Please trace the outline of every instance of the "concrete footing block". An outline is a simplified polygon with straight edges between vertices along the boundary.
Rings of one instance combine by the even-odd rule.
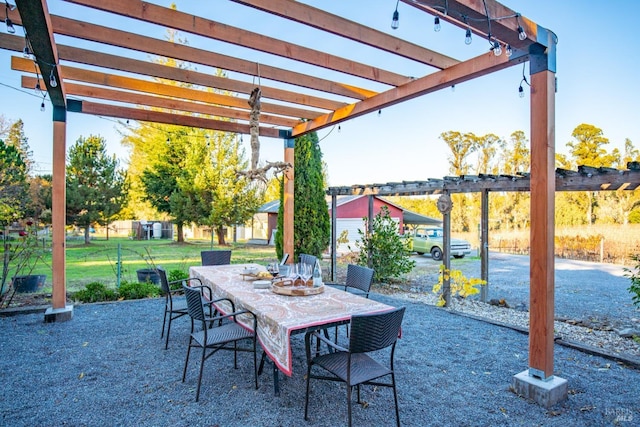
[[[542,380],[538,378],[534,377],[529,374],[529,369],[512,376],[512,388],[515,393],[529,399],[546,408],[548,408],[568,398],[568,384],[567,380],[556,376],[551,377],[547,380]]]
[[[46,323],[61,322],[68,321],[72,319],[73,315],[73,305],[67,305],[63,308],[56,309],[52,307],[48,308],[45,312],[45,319],[44,319]]]

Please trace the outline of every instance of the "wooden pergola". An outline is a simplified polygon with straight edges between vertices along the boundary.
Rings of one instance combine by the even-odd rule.
[[[250,134],[248,96],[256,85],[250,79],[263,79],[259,135],[284,140],[284,160],[293,166],[286,174],[284,204],[284,251],[293,253],[293,212],[294,138],[311,132],[528,61],[530,65],[531,153],[531,310],[529,376],[544,382],[553,378],[554,244],[555,71],[556,35],[494,0],[401,0],[411,13],[431,15],[489,41],[512,55],[496,55],[491,51],[461,62],[446,55],[293,0],[228,0],[281,22],[307,26],[319,39],[338,36],[373,49],[424,65],[425,75],[412,77],[260,34],[249,28],[233,27],[203,16],[196,16],[138,0],[66,0],[104,13],[106,23],[115,16],[177,30],[199,37],[240,46],[235,56],[154,38],[69,17],[50,15],[47,0],[15,0],[17,8],[6,13],[15,26],[22,25],[36,63],[41,87],[46,90],[53,106],[53,300],[49,321],[62,312],[68,311],[65,281],[65,165],[67,112],[179,125],[246,134]],[[142,61],[134,55],[109,53],[114,46],[123,51],[162,56],[237,73],[243,78],[220,78],[210,74]],[[311,71],[303,73],[244,58],[247,49],[302,63]],[[0,32],[0,48],[22,52],[26,42],[25,37]],[[11,66],[15,71],[34,74],[34,61],[14,56]],[[383,90],[356,86],[328,76],[354,76]],[[37,80],[26,74],[21,81],[24,87],[33,88]],[[80,40],[92,42],[93,49],[76,47]],[[215,11],[224,11],[226,0],[215,3]],[[238,96],[222,95],[210,89],[233,92]],[[190,89],[169,82],[189,83]],[[56,43],[60,39],[72,42]]]

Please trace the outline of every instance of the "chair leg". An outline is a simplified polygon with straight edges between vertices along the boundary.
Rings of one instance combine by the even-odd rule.
[[[170,331],[172,320],[172,316],[170,312],[169,315],[169,319],[167,327],[167,331],[165,345],[165,350],[168,349],[168,345],[170,333]]]
[[[197,388],[196,395],[196,402],[200,401],[199,400],[199,397],[201,385],[202,376],[206,353],[206,346],[202,346],[202,354],[199,373]]]
[[[395,379],[394,373],[392,371],[391,375],[392,379],[392,387],[394,396],[395,406],[397,425],[397,427],[400,427],[400,423],[399,410],[397,393]]]
[[[310,387],[311,367],[311,364],[309,364],[307,369],[306,386],[305,407],[304,419],[308,422],[308,407],[309,403]]]
[[[190,337],[189,345],[188,346],[187,353],[185,361],[184,369],[183,371],[182,382],[184,382],[186,377],[187,366],[188,364],[191,347],[192,337]]]
[[[161,334],[161,338],[165,337],[164,336],[165,325],[166,321],[167,311],[166,307],[165,307],[163,319],[162,329]]]
[[[255,388],[258,389],[258,377],[257,360],[257,356],[256,341],[254,337],[253,342],[253,349],[254,369]]]
[[[352,423],[352,413],[351,394],[351,386],[347,384],[347,393],[348,413],[348,426],[351,427]]]

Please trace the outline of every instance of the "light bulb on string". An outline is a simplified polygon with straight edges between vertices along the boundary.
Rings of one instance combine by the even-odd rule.
[[[23,50],[23,57],[27,59],[30,59],[31,57],[31,51],[28,45],[25,45],[24,49]]]
[[[393,30],[397,29],[399,26],[399,14],[398,10],[399,0],[397,0],[396,6],[392,16],[392,20],[391,27]]]
[[[519,96],[520,98],[524,98],[525,94],[524,93],[524,89],[522,85],[522,83],[519,87],[518,92],[519,90]]]
[[[466,45],[470,45],[472,42],[472,34],[470,28],[467,28],[465,38],[465,43]]]
[[[397,9],[396,9],[393,14],[392,19],[391,28],[395,30],[399,27],[399,13]]]
[[[42,112],[44,112],[46,108],[44,101],[44,98],[42,102],[41,101],[40,110]]]
[[[500,44],[498,41],[494,41],[493,44],[492,49],[495,56],[500,56],[502,53],[502,49]]]
[[[49,78],[49,82],[50,86],[55,88],[56,87],[58,86],[58,83],[55,76],[54,72],[55,68],[52,68],[50,74]]]
[[[15,34],[16,31],[11,19],[7,16],[5,20],[6,28],[8,33],[13,34]]]
[[[435,32],[439,32],[441,29],[440,19],[437,15],[434,19],[434,30]]]
[[[38,79],[34,88],[35,93],[39,95],[41,94],[42,90],[41,91],[41,86],[39,80],[40,79]]]
[[[510,44],[507,44],[506,46],[506,50],[505,52],[507,57],[511,57],[513,53],[513,50]]]
[[[527,38],[527,35],[524,30],[522,26],[518,25],[517,31],[519,40],[523,41],[524,40]]]

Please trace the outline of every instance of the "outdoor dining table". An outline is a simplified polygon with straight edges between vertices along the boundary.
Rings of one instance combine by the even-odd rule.
[[[253,282],[242,273],[254,268],[258,271],[266,271],[266,267],[256,264],[232,264],[213,266],[190,266],[190,277],[195,277],[201,280],[203,284],[211,289],[213,299],[228,298],[234,302],[236,310],[249,310],[257,316],[257,337],[265,353],[274,362],[274,390],[278,394],[277,373],[279,369],[288,376],[292,375],[292,362],[291,335],[309,331],[328,328],[338,324],[348,323],[352,315],[382,312],[393,309],[393,307],[376,301],[326,286],[324,292],[315,295],[295,296],[277,294],[268,289],[254,289]],[[228,303],[222,302],[216,305],[220,312],[230,312],[231,308]],[[247,319],[240,316],[238,321],[248,328],[250,324]]]

